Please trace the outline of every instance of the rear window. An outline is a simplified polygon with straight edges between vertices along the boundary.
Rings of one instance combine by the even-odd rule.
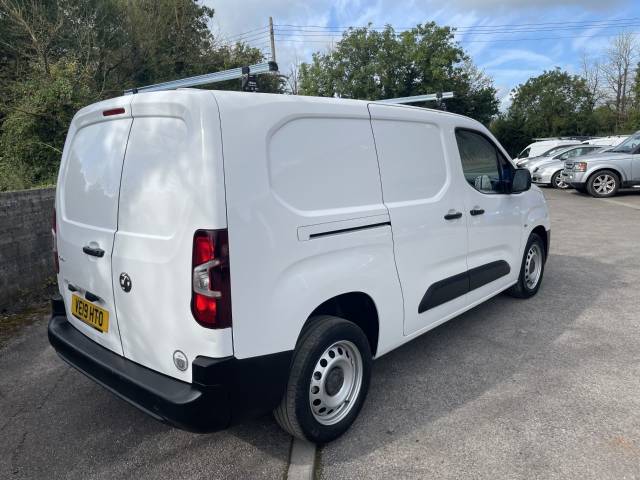
[[[131,124],[131,119],[123,118],[109,121],[91,124],[80,129],[74,135],[65,164],[63,175],[64,188],[62,190],[62,200],[65,219],[76,223],[110,230],[116,228],[119,185],[128,134]]]

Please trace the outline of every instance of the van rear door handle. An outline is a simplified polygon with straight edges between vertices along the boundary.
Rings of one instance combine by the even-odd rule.
[[[451,220],[458,219],[462,217],[462,212],[456,211],[452,209],[453,210],[449,210],[449,211],[444,217],[445,220]]]
[[[92,293],[93,292],[86,291],[85,294],[85,298],[90,301],[93,302],[102,302],[102,299],[98,296]]]
[[[91,247],[87,245],[88,246],[84,246],[82,250],[86,254],[100,258],[104,256],[105,251],[97,247]]]
[[[480,208],[481,207],[474,207],[470,212],[471,215],[474,216],[480,215],[485,213],[485,210]]]

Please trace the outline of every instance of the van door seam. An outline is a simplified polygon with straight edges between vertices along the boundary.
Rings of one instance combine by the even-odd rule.
[[[401,295],[401,300],[403,314],[402,317],[402,335],[405,336],[405,323],[406,319],[405,302],[404,294],[397,263],[396,255],[396,251],[393,222],[384,196],[384,191],[380,166],[379,155],[373,125],[373,119],[371,115],[370,105],[367,105],[367,109],[369,114],[369,118],[376,160],[376,164],[378,168],[380,187],[383,205],[389,218],[390,222],[392,249],[393,261],[397,279]]]
[[[123,175],[125,162],[132,130],[135,119],[132,112],[131,124],[128,132],[122,161],[119,185],[118,194],[116,222],[116,227],[114,232],[112,245],[111,248],[111,274],[112,294],[114,306],[114,313],[118,327],[118,332],[121,344],[121,349],[125,358],[127,357],[124,349],[124,344],[122,340],[122,333],[118,317],[116,291],[114,281],[114,266],[113,262],[115,247],[116,236],[119,230],[119,219],[120,201]]]

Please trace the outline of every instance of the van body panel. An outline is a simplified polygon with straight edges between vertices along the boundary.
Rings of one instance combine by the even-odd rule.
[[[366,102],[227,92],[216,92],[221,118],[225,160],[225,172],[229,225],[234,347],[235,356],[240,358],[294,349],[301,329],[310,313],[323,302],[341,293],[360,292],[368,294],[377,306],[381,328],[402,330],[402,298],[393,257],[391,228],[386,225],[306,239],[298,237],[299,228],[388,214],[382,198],[377,160]]]
[[[411,110],[391,105],[370,104],[369,108],[380,166],[384,199],[390,214],[393,232],[395,260],[402,287],[404,302],[404,336],[429,326],[450,313],[462,308],[467,301],[464,293],[448,301],[423,311],[419,307],[426,293],[438,283],[467,273],[467,226],[464,218],[447,220],[443,217],[450,211],[463,211],[464,205],[460,195],[460,185],[457,179],[458,170],[446,153],[445,146],[447,139],[438,115],[426,110]]]
[[[127,141],[132,123],[130,104],[131,99],[119,98],[98,103],[82,109],[75,115],[68,133],[61,162],[56,193],[57,230],[57,243],[60,267],[58,283],[72,325],[94,341],[114,352],[123,355],[111,281],[111,261],[114,236],[117,229],[118,201],[120,178]],[[101,332],[72,315],[72,294],[84,298],[88,291],[101,299],[95,303],[109,313],[109,325],[107,332]],[[83,252],[84,247],[98,248],[104,252],[101,258],[89,255]],[[105,117],[103,112],[115,108],[125,108],[125,113]]]
[[[223,357],[233,355],[231,329],[212,330],[203,327],[195,321],[191,312],[191,261],[193,238],[196,229],[226,229],[223,163],[219,119],[213,94],[205,91],[178,91],[135,95],[132,104],[133,122],[123,169],[117,232],[115,236],[113,259],[113,280],[115,300],[125,358],[180,380],[191,381],[191,362],[198,356]],[[176,350],[182,351],[189,361],[185,371],[177,370],[172,357]],[[133,287],[128,292],[119,287],[119,276],[124,273],[129,276]]]

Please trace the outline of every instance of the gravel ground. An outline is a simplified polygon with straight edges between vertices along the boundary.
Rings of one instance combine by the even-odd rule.
[[[552,248],[541,289],[536,297],[525,301],[499,296],[376,361],[369,396],[360,417],[345,436],[320,450],[319,476],[324,479],[452,478],[521,479],[543,478],[618,479],[640,478],[640,333],[638,273],[640,269],[640,191],[602,201],[572,192],[545,189],[552,217]]]

